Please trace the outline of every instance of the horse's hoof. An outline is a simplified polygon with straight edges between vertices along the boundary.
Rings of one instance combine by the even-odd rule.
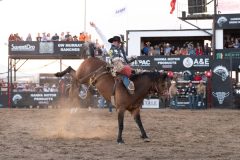
[[[58,72],[54,74],[54,76],[59,77],[60,77],[59,73]]]
[[[144,142],[150,142],[151,141],[150,138],[144,138],[144,140],[143,138]]]
[[[122,140],[117,140],[117,143],[120,144],[124,144],[124,141]]]

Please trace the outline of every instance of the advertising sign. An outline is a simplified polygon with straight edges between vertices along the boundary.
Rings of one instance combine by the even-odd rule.
[[[213,62],[212,71],[213,75],[212,76],[212,89],[213,105],[216,107],[225,108],[229,106],[232,106],[232,93],[231,80],[229,71],[230,69],[230,65],[228,61],[224,60],[217,60]]]
[[[239,29],[240,27],[240,14],[219,14],[217,15],[216,16],[216,23],[215,21],[216,25],[215,24],[216,28],[217,29]]]
[[[59,96],[60,95],[56,92],[14,92],[12,98],[12,102],[13,106],[18,107],[35,106],[45,106],[50,105],[57,101]]]
[[[36,57],[45,59],[48,58],[54,57],[55,58],[61,58],[65,56],[69,56],[70,55],[72,59],[82,57],[83,54],[86,54],[87,51],[86,47],[85,49],[82,42],[74,41],[69,42],[67,41],[48,41],[44,42],[32,41],[20,41],[14,42],[16,41],[10,41],[9,44],[9,53],[10,57],[19,57],[17,56],[24,58],[32,58]]]
[[[130,65],[134,68],[153,69],[164,70],[168,70],[181,71],[190,69],[191,70],[205,71],[210,69],[211,68],[210,63],[212,61],[212,57],[210,56],[165,56],[139,56],[137,60],[133,63]]]
[[[142,108],[146,108],[151,109],[149,108],[154,109],[152,108],[157,109],[159,108],[159,99],[144,99],[143,103]]]

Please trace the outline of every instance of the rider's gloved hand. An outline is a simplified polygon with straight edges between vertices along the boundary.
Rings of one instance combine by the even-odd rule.
[[[135,61],[137,58],[137,56],[131,56],[129,62],[130,60],[130,63]]]

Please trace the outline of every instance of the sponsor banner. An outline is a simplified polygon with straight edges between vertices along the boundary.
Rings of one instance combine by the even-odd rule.
[[[36,106],[44,106],[51,105],[58,100],[59,94],[56,92],[14,92],[12,98],[12,105],[16,107]]]
[[[230,71],[230,65],[228,61],[224,60],[216,60],[213,62],[212,69],[212,89],[213,105],[216,107],[227,107],[232,106],[232,86],[230,75],[229,69]]]
[[[192,70],[205,71],[210,69],[211,68],[210,63],[211,65],[212,57],[210,56],[139,56],[137,61],[134,62],[130,65],[134,68],[152,69],[165,70],[181,71],[186,70]]]
[[[30,56],[43,56],[43,58],[46,56],[61,56],[74,55],[79,56],[86,53],[86,48],[84,51],[83,43],[79,42],[56,41],[44,42],[33,41],[27,42],[29,41],[18,41],[16,42],[12,41],[14,42],[9,42],[9,55],[16,56],[25,56],[23,55]]]
[[[0,87],[0,108],[8,107],[8,97],[7,92],[3,92]]]
[[[54,49],[55,53],[67,55],[74,55],[72,54],[79,55],[83,52],[83,43],[77,42],[67,42],[57,41],[56,43],[55,41]]]
[[[10,56],[12,54],[37,54],[39,49],[39,43],[35,42],[28,41],[24,41],[12,42],[10,40],[9,45],[9,52]]]
[[[139,56],[135,61],[131,63],[131,66],[134,68],[139,68],[149,70],[154,69],[155,65],[154,64],[153,57],[147,56]]]
[[[146,108],[151,109],[149,108],[154,109],[152,108],[157,109],[159,108],[159,99],[144,99],[143,103],[142,108]]]
[[[239,29],[240,25],[240,14],[220,14],[216,15],[216,21],[215,23],[216,29]]]
[[[240,49],[222,49],[220,50],[216,50],[215,59],[219,59],[217,60],[223,59],[227,59],[232,66],[232,70],[236,70],[240,69],[240,62],[239,64],[240,58]]]

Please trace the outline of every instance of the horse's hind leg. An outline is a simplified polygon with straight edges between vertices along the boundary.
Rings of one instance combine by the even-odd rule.
[[[119,128],[117,141],[119,145],[120,144],[124,143],[124,142],[122,138],[122,133],[124,126],[124,122],[123,124],[124,120],[124,112],[126,111],[120,110],[118,112],[118,124]]]
[[[134,119],[138,126],[141,132],[141,138],[143,138],[145,142],[149,142],[150,140],[147,135],[142,124],[140,113],[140,109],[138,108],[136,109],[135,109],[133,113],[132,113],[134,117]]]

